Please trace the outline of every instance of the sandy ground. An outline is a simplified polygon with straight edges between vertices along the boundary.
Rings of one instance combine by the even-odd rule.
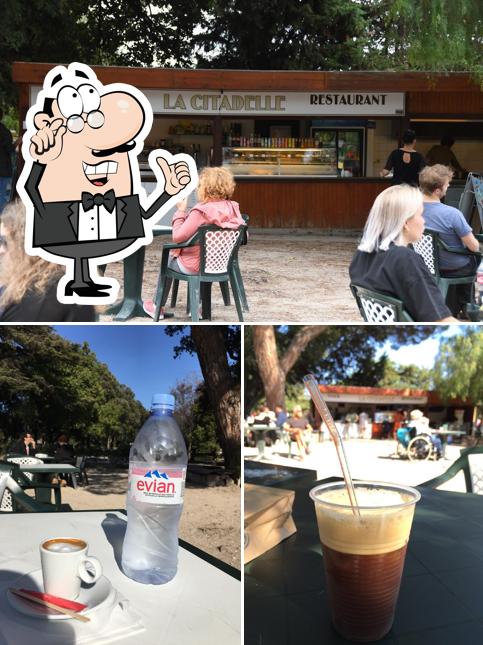
[[[450,445],[446,447],[446,459],[422,461],[411,461],[399,458],[395,453],[397,442],[392,440],[374,440],[352,439],[344,442],[345,449],[352,477],[356,479],[383,481],[409,485],[418,485],[444,473],[460,455],[461,445]],[[311,454],[300,460],[295,449],[296,457],[288,458],[286,444],[277,443],[273,448],[266,449],[266,457],[263,462],[316,470],[318,479],[334,476],[342,476],[334,445],[330,440],[323,443],[311,443]],[[441,489],[466,492],[463,473],[461,471],[457,476],[442,486]],[[257,448],[244,448],[245,459],[254,459],[257,455]]]
[[[234,484],[228,486],[203,488],[188,486],[185,491],[184,509],[180,524],[180,535],[182,539],[225,562],[239,569],[241,560],[240,535],[240,488]],[[62,487],[62,502],[70,504],[73,510],[116,509],[125,509],[127,482],[127,473],[124,469],[117,471],[88,468],[89,485],[80,487],[75,490],[70,487]]]
[[[277,321],[292,322],[361,322],[361,318],[349,288],[348,268],[357,243],[357,235],[331,235],[317,231],[290,230],[276,231],[254,230],[250,231],[249,243],[241,249],[239,254],[240,266],[250,309],[245,315],[245,322]],[[152,298],[155,291],[160,262],[163,238],[156,238],[151,246],[147,247],[143,287],[143,299]],[[212,297],[212,320],[218,322],[233,322],[238,320],[234,305],[224,307],[219,288],[215,284]],[[173,323],[186,320],[186,286],[181,284]],[[115,277],[122,284],[122,263],[114,263],[108,266],[107,274]],[[101,316],[102,321],[112,321],[112,316]],[[130,322],[146,321],[146,318],[134,318]]]

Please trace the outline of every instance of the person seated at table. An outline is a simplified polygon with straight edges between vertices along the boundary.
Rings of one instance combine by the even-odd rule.
[[[407,185],[396,185],[388,188],[378,195],[370,211],[359,246],[352,260],[349,270],[351,282],[355,285],[402,300],[405,309],[415,321],[428,322],[458,322],[453,317],[421,256],[417,254],[410,244],[422,238],[424,227],[422,194],[418,189]]]
[[[31,433],[27,431],[21,434],[17,441],[12,445],[9,452],[14,453],[21,455],[34,456],[36,449],[36,443]]]
[[[431,434],[431,430],[429,426],[430,420],[419,409],[415,409],[410,412],[410,419],[409,423],[411,427],[415,429],[415,435],[423,434],[428,436],[436,452],[438,460],[442,455],[442,444],[440,436],[435,436]]]
[[[187,241],[195,235],[200,227],[204,225],[214,225],[229,229],[237,229],[245,223],[240,213],[239,204],[231,199],[235,189],[235,183],[232,173],[227,169],[220,167],[207,167],[200,172],[197,193],[199,202],[187,213],[187,198],[178,203],[172,222],[173,232],[172,236],[175,243],[181,243]],[[200,266],[200,248],[198,244],[191,247],[171,251],[168,267],[184,274],[195,274],[199,272]],[[155,310],[155,304],[153,300],[147,300],[143,302],[144,311],[153,318]]]
[[[300,405],[296,405],[293,409],[292,416],[288,418],[283,427],[289,434],[290,441],[296,441],[302,460],[305,454],[309,454],[309,451],[304,440],[304,431],[308,430],[312,433],[312,427],[304,415]]]
[[[53,456],[57,462],[62,463],[66,463],[74,465],[76,461],[74,448],[69,442],[69,438],[66,434],[62,434],[58,437],[57,442],[54,446]]]
[[[90,305],[61,304],[57,299],[57,282],[64,272],[64,266],[48,262],[38,256],[31,256],[25,253],[25,209],[21,201],[8,204],[1,215],[0,234],[5,248],[0,261],[0,284],[3,288],[0,297],[0,322],[96,322],[96,315],[94,307]]]
[[[65,434],[61,434],[58,438],[56,443],[53,448],[53,456],[56,462],[59,463],[75,465],[76,461],[75,452],[73,447],[69,442],[69,437]],[[63,472],[57,475],[59,476],[53,478],[51,482],[56,483],[60,480],[61,486],[66,486],[69,476]]]
[[[438,232],[441,239],[449,246],[464,251],[478,252],[480,248],[479,243],[461,211],[451,206],[440,203],[446,194],[454,174],[452,169],[441,164],[424,167],[419,176],[420,187],[423,193],[425,227]],[[439,248],[438,258],[441,275],[448,277],[456,277],[471,276],[474,282],[480,261],[478,256],[452,253]],[[473,283],[449,286],[446,302],[455,317],[461,312],[465,313],[466,304],[471,302]]]
[[[276,405],[274,411],[275,415],[276,433],[277,439],[283,439],[283,424],[287,421],[288,417],[287,413],[282,405]]]

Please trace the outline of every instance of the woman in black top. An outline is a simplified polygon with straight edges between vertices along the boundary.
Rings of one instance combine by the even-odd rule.
[[[389,187],[377,196],[365,226],[362,239],[350,265],[349,271],[352,284],[383,294],[395,297],[403,302],[404,307],[414,320],[420,322],[457,322],[446,305],[442,295],[425,264],[423,258],[414,251],[411,244],[421,238],[424,232],[423,205],[422,194],[418,189],[405,185]]]
[[[46,261],[38,257],[26,254],[24,249],[25,229],[25,210],[21,202],[14,202],[6,207],[2,214],[0,232],[4,247],[4,251],[0,256],[0,322],[95,322],[97,318],[94,307],[90,305],[61,304],[57,299],[57,281],[64,271],[64,267]]]
[[[392,169],[393,172],[392,185],[403,184],[407,184],[418,187],[419,172],[423,169],[426,164],[424,157],[413,148],[416,140],[416,136],[414,130],[406,130],[403,135],[403,147],[392,151],[388,158],[385,167],[380,174],[383,177],[387,176]]]

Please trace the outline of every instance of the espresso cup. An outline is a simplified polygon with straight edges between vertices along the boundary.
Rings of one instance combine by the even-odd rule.
[[[40,552],[42,573],[45,593],[72,600],[79,596],[81,581],[92,584],[97,581],[102,574],[102,566],[97,558],[87,555],[88,545],[84,540],[70,537],[58,537],[45,540],[40,544]]]

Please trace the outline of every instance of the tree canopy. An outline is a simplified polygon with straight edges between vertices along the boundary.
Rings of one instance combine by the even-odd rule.
[[[483,332],[478,329],[468,328],[465,332],[442,342],[435,362],[434,375],[435,386],[443,399],[456,398],[470,399],[479,406],[483,406],[483,373],[481,367],[483,363]]]
[[[147,412],[128,387],[118,382],[105,364],[99,362],[87,343],[81,345],[65,340],[49,327],[41,326],[0,326],[0,440],[8,447],[22,432],[29,430],[38,438],[42,433],[50,443],[61,433],[67,433],[76,445],[91,450],[126,449],[147,416]]]
[[[310,372],[321,382],[334,384],[378,386],[384,377],[388,360],[384,353],[377,357],[378,352],[387,341],[395,348],[405,344],[420,342],[429,336],[442,333],[445,328],[430,326],[320,326],[309,340],[306,345],[300,344],[300,337],[308,331],[312,331],[314,326],[294,326],[274,326],[276,348],[267,350],[271,355],[275,351],[278,360],[283,364],[288,352],[294,352],[293,359],[283,371],[285,375],[281,392],[288,386],[301,383],[304,375]],[[254,347],[253,328],[245,327],[245,414],[267,393],[266,384],[262,381],[256,355],[257,351]],[[271,374],[275,372],[276,368],[271,368]],[[273,401],[271,406],[281,401]]]
[[[121,0],[114,4],[106,0],[9,0],[3,4],[0,25],[0,104],[14,106],[17,102],[11,76],[12,61],[68,63],[76,60],[87,64],[177,67],[294,70],[348,70],[363,69],[385,70],[472,71],[481,75],[483,52],[483,21],[480,0],[272,0],[182,0],[178,2],[159,0]]]
[[[225,466],[232,474],[236,481],[240,475],[240,389],[241,331],[239,326],[213,325],[209,326],[197,325],[189,327],[168,325],[165,329],[166,335],[177,336],[179,343],[175,350],[175,356],[184,351],[197,354],[204,380],[208,400],[216,422],[216,436],[222,450]]]

